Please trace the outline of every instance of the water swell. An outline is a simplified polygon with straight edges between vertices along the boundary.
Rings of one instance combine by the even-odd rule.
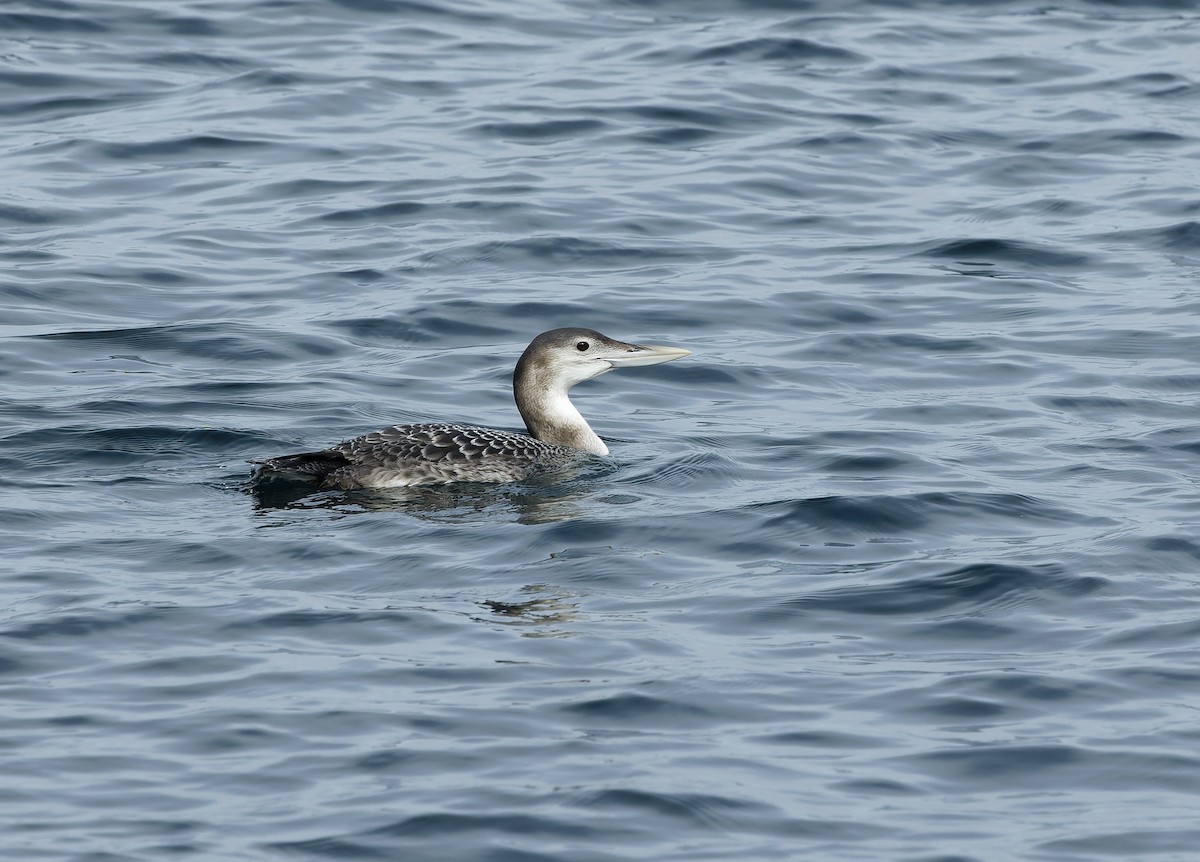
[[[1030,604],[1058,598],[1081,598],[1102,589],[1107,582],[1103,578],[1069,574],[1060,567],[1050,564],[1027,566],[993,563],[977,563],[926,575],[908,577],[886,583],[836,587],[789,599],[776,605],[771,612],[772,617],[783,610],[795,615],[836,613],[892,616],[969,615],[981,614],[992,615],[1014,613]]]

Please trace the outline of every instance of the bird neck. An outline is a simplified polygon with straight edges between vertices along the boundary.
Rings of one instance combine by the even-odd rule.
[[[609,451],[606,445],[594,432],[570,400],[565,386],[559,381],[549,380],[535,368],[518,367],[514,380],[514,393],[516,404],[530,434],[543,442],[570,447],[600,455],[608,455]]]

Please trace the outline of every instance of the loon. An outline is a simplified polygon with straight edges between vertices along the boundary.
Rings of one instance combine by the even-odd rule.
[[[458,482],[514,482],[571,464],[589,453],[604,456],[610,452],[571,402],[567,391],[573,386],[617,368],[659,364],[690,355],[690,351],[673,347],[637,345],[618,341],[586,328],[559,328],[537,335],[519,358],[513,377],[514,398],[529,434],[459,424],[429,423],[397,425],[366,434],[323,450],[256,460],[256,479],[296,479],[312,482],[323,490],[379,489]]]

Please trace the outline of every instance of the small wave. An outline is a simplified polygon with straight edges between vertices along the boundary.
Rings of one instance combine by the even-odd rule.
[[[103,24],[86,17],[63,14],[43,14],[23,12],[0,13],[0,32],[19,32],[26,30],[41,33],[50,33],[61,35],[66,33],[93,34],[109,32],[110,28]],[[63,12],[74,11],[64,4]]]
[[[975,745],[957,749],[949,749],[903,758],[910,765],[947,783],[974,786],[985,775],[990,782],[1002,781],[1007,788],[1034,788],[1038,790],[1101,789],[1123,793],[1136,789],[1159,791],[1168,788],[1177,792],[1200,793],[1200,759],[1191,756],[1153,754],[1132,750],[1102,750],[1081,745],[1045,744],[1041,745]]]
[[[1174,859],[1185,860],[1191,858],[1200,842],[1200,829],[1130,829],[1125,831],[1105,832],[1084,837],[1055,839],[1038,844],[1036,854],[1049,858],[1094,860],[1102,858],[1149,859]]]
[[[324,214],[319,217],[320,221],[337,222],[390,222],[398,220],[406,220],[423,213],[430,208],[426,204],[414,201],[398,201],[392,203],[360,208],[339,210]]]
[[[673,794],[621,788],[615,788],[580,795],[575,804],[589,808],[635,810],[639,817],[648,814],[668,817],[681,821],[690,821],[698,826],[734,827],[746,817],[771,815],[775,812],[770,806],[731,797],[695,794]]]
[[[78,215],[67,211],[44,207],[37,208],[5,203],[0,205],[0,224],[23,226],[36,225],[40,226],[64,224],[77,220]]]
[[[121,160],[141,160],[149,158],[184,157],[191,158],[205,154],[225,154],[233,150],[264,149],[272,147],[270,141],[214,135],[196,135],[171,139],[138,143],[110,143],[94,145],[99,155],[106,159]]]
[[[551,120],[521,123],[516,122],[494,123],[486,123],[475,126],[471,131],[478,135],[497,138],[508,141],[531,142],[553,142],[595,133],[605,128],[606,124],[601,121],[592,119],[579,119],[575,120]]]
[[[684,723],[689,725],[710,723],[717,718],[710,710],[702,705],[654,696],[632,693],[623,693],[573,703],[559,708],[564,712],[607,724],[636,723],[640,725],[650,722],[674,726]]]
[[[689,52],[684,61],[694,63],[717,62],[754,62],[796,65],[816,63],[853,65],[865,62],[866,58],[853,51],[803,38],[770,36],[746,39]]]
[[[147,353],[157,358],[166,357],[235,361],[239,363],[276,363],[315,356],[332,356],[341,354],[346,347],[334,340],[273,331],[263,327],[222,322],[158,325],[112,329],[76,330],[37,334],[23,337],[43,340],[93,345],[102,343],[108,348],[136,354]],[[157,277],[160,283],[172,283],[170,273]]]
[[[1200,251],[1200,222],[1193,220],[1187,220],[1182,222],[1151,228],[1095,234],[1094,239],[1107,242],[1113,241],[1157,248],[1172,251]]]
[[[274,442],[265,434],[210,428],[155,426],[112,427],[110,428],[48,427],[12,434],[0,440],[3,449],[12,455],[13,475],[50,468],[67,469],[74,473],[93,471],[102,467],[109,470],[122,467],[147,466],[164,462],[226,455],[247,456],[261,452],[267,442]],[[98,411],[112,413],[115,404],[105,402],[97,406]],[[194,404],[180,405],[180,413],[189,414],[194,408]]]
[[[499,862],[519,862],[542,856],[496,849],[495,842],[539,838],[607,840],[612,837],[611,825],[593,827],[578,821],[513,811],[497,811],[492,813],[470,814],[431,812],[416,814],[373,829],[296,841],[276,842],[267,846],[292,856],[305,856],[340,860],[353,859],[396,859],[405,857],[437,860],[457,858],[487,859]],[[490,847],[486,850],[473,846],[477,835],[489,836]],[[424,849],[409,842],[434,841],[435,845]],[[453,855],[445,852],[447,845],[457,847]],[[455,761],[446,759],[444,764],[448,769]]]
[[[1028,495],[999,493],[941,492],[923,492],[909,495],[826,496],[769,504],[774,514],[765,519],[764,526],[768,528],[791,526],[830,530],[839,529],[875,535],[891,532],[901,533],[919,530],[935,524],[942,530],[955,533],[965,524],[972,524],[975,530],[981,520],[991,526],[990,534],[1010,528],[998,526],[1000,520],[1016,521],[1028,528],[1031,524],[1102,523],[1091,518]]]
[[[975,613],[1002,608],[1009,609],[1034,602],[1039,595],[1077,597],[1089,594],[1103,587],[1107,582],[1102,578],[1069,574],[1056,565],[1022,566],[993,563],[980,563],[883,584],[867,584],[834,588],[790,599],[776,605],[776,610],[819,614],[831,611],[852,614],[875,615],[926,615],[953,610]]]
[[[1080,252],[1059,250],[1048,245],[1004,239],[962,239],[949,242],[942,242],[927,248],[920,253],[926,256],[952,259],[959,263],[996,263],[1022,264],[1035,268],[1075,268],[1087,265],[1090,261],[1089,256]]]
[[[703,262],[725,257],[724,252],[679,245],[639,245],[571,236],[547,236],[543,235],[507,242],[489,241],[421,255],[422,262],[428,267],[439,264],[461,269],[464,263],[487,263],[490,267],[505,266],[526,274],[530,270],[559,272],[577,270],[590,271],[620,269],[666,263]]]

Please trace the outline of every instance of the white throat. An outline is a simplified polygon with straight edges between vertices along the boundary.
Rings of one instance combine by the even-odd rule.
[[[539,424],[543,422],[552,427],[547,436],[535,434],[539,439],[570,446],[600,455],[608,455],[609,451],[606,445],[594,432],[569,398],[565,390],[547,393],[540,405],[542,411]]]
[[[550,375],[533,371],[519,376],[514,382],[515,398],[519,410],[531,435],[544,442],[571,447],[600,455],[608,455],[609,451],[606,445],[594,432],[568,397],[567,388],[560,380],[546,379]]]

